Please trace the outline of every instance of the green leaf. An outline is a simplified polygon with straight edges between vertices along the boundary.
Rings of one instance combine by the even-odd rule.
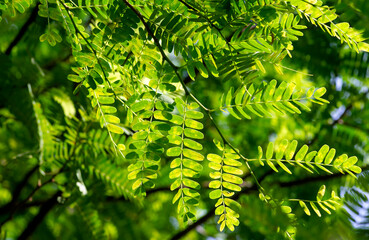
[[[290,174],[292,174],[292,173],[281,161],[277,160],[278,165],[285,171]]]
[[[222,157],[218,156],[220,155],[214,154],[208,154],[207,157],[208,160],[212,162],[219,163],[223,162],[222,161]]]
[[[303,145],[297,153],[295,157],[296,161],[303,161],[308,150],[308,146],[307,145]]]
[[[278,172],[277,168],[276,168],[272,162],[268,159],[266,160],[268,165],[276,172]]]
[[[336,153],[336,150],[332,148],[331,150],[330,148],[330,150],[326,156],[324,162],[326,164],[330,164],[333,160]]]
[[[267,86],[265,90],[264,91],[263,97],[265,101],[270,101],[273,97],[273,95],[275,91],[275,89],[277,82],[276,80],[272,80]]]
[[[282,100],[286,100],[290,99],[291,96],[295,88],[296,84],[295,83],[292,83],[288,84],[288,85],[282,97]]]
[[[242,170],[237,168],[224,165],[222,168],[223,168],[223,171],[229,173],[237,175],[242,175],[243,173],[243,171]]]
[[[288,84],[286,83],[288,82],[282,82],[278,87],[275,92],[273,98],[274,101],[278,101],[282,99],[282,96],[286,89]]]
[[[201,154],[192,150],[186,148],[184,149],[183,150],[183,154],[184,156],[197,161],[202,161],[204,158],[205,157]]]
[[[258,147],[258,158],[259,160],[262,159],[263,155],[263,151],[261,147],[259,145]]]
[[[282,159],[286,149],[288,145],[288,140],[283,140],[280,144],[279,143],[276,151],[276,156],[274,157],[278,160],[281,160]]]
[[[216,189],[218,190],[214,190],[209,193],[210,200],[211,199],[217,199],[221,197],[222,193],[220,189]]]
[[[132,130],[136,131],[145,130],[149,128],[150,124],[150,122],[146,121],[141,121],[143,122],[139,122],[132,126]]]
[[[186,118],[195,119],[202,119],[204,117],[203,113],[195,111],[186,111]]]
[[[314,157],[317,153],[316,151],[311,151],[313,152],[308,153],[305,158],[305,162],[310,162]]]
[[[359,159],[355,156],[349,158],[343,163],[342,167],[345,168],[349,168],[353,166],[358,160]]]
[[[195,68],[192,64],[192,63],[189,62],[187,65],[187,72],[191,79],[194,80],[195,80],[196,77]]]
[[[321,214],[319,210],[314,203],[315,202],[310,202],[310,205],[314,211],[317,215],[317,216],[321,217]]]
[[[242,166],[242,163],[236,160],[228,158],[224,158],[223,160],[226,165],[238,167]]]
[[[367,43],[361,42],[357,45],[359,45],[359,50],[362,51],[369,52],[369,44]]]
[[[110,114],[118,112],[116,111],[118,110],[114,107],[108,106],[101,106],[101,109],[103,112],[104,113]]]
[[[221,181],[217,180],[213,180],[215,181],[211,181],[209,184],[209,188],[215,188],[216,189],[220,187],[221,185]]]
[[[142,186],[143,182],[139,179],[135,181],[132,186],[132,189],[135,190]]]
[[[335,167],[339,167],[340,166],[346,161],[347,161],[348,157],[347,154],[343,154],[341,155],[337,158],[334,160],[333,164]]]
[[[241,191],[241,187],[240,187],[237,185],[231,183],[225,182],[223,182],[222,185],[223,187],[233,191]]]
[[[227,106],[232,105],[232,98],[234,90],[233,87],[231,87],[226,96],[225,102]],[[240,119],[238,120],[242,119],[234,112],[233,108],[227,108],[228,112],[237,119]]]
[[[285,153],[286,159],[287,160],[291,160],[293,157],[296,150],[296,149],[298,142],[295,140],[291,142],[288,146]]]
[[[300,205],[303,209],[306,214],[306,215],[310,216],[311,214],[309,209],[304,202],[300,200],[299,203]]]
[[[197,121],[190,119],[186,119],[185,121],[185,125],[188,127],[195,129],[199,129],[199,130],[203,129],[203,124]]]
[[[110,97],[100,97],[102,96],[98,97],[98,102],[99,100],[100,104],[113,104],[115,102],[114,98]]]
[[[325,94],[326,93],[326,89],[323,87],[318,89],[317,89],[314,94],[315,99],[316,98],[319,98]]]
[[[182,159],[180,158],[175,158],[174,161],[173,159],[170,165],[170,166],[172,169],[175,168],[179,167],[181,165],[182,161]]]
[[[266,152],[266,159],[272,159],[273,156],[274,146],[273,142],[269,142]]]
[[[260,60],[256,59],[255,62],[256,65],[262,73],[266,73],[266,71]]]
[[[188,168],[192,169],[198,172],[201,172],[203,168],[202,165],[192,160],[188,159],[183,159],[183,165]]]
[[[68,80],[78,83],[82,82],[83,80],[82,78],[77,75],[71,74],[70,74],[67,76]]]
[[[149,101],[145,100],[143,100],[135,103],[131,106],[131,110],[134,112],[138,112],[142,110],[147,109],[147,107],[149,103]]]
[[[317,200],[320,201],[321,201],[325,194],[326,188],[326,186],[324,185],[322,185],[319,190],[317,196]]]
[[[316,166],[326,172],[330,174],[334,174],[322,165],[318,164],[317,164]]]
[[[215,170],[218,171],[222,168],[222,165],[218,163],[212,162],[211,162],[208,164],[210,168]]]
[[[322,163],[324,158],[328,152],[329,150],[329,146],[327,145],[323,145],[318,152],[316,156],[314,161],[317,163]]]
[[[228,198],[224,198],[224,203],[227,205],[225,206],[234,207],[237,209],[241,209],[241,205],[236,201],[232,199]]]
[[[123,144],[119,144],[117,145],[119,150],[122,151],[124,151],[126,148],[127,147]]]
[[[359,174],[363,171],[362,170],[359,166],[353,166],[349,167],[349,170],[357,174]]]
[[[190,179],[186,178],[183,179],[183,184],[188,187],[195,189],[199,189],[200,187],[199,183],[196,182]]]
[[[181,175],[181,169],[177,168],[173,170],[172,170],[169,175],[169,178],[172,179],[179,178]]]
[[[173,198],[172,203],[173,204],[178,201],[178,200],[181,196],[182,192],[182,188],[181,190],[180,188]]]
[[[203,139],[204,137],[204,135],[200,132],[196,130],[187,128],[183,130],[185,131],[184,132],[185,136],[190,138],[197,139]]]
[[[201,62],[197,61],[195,63],[196,68],[198,69],[200,73],[204,78],[208,78],[209,77],[208,72],[204,65]]]
[[[331,212],[326,206],[325,208],[325,204],[324,206],[322,202],[318,202],[318,204],[326,213],[331,214]]]
[[[168,132],[169,134],[174,135],[182,135],[183,131],[183,129],[181,127],[177,126],[173,126]]]
[[[182,153],[182,149],[179,147],[172,147],[171,149],[170,147],[167,151],[167,155],[171,157],[175,157],[180,155]]]
[[[183,142],[185,146],[195,150],[202,150],[203,148],[201,144],[196,142],[196,141],[189,139],[184,139]]]
[[[108,130],[114,133],[121,134],[125,133],[124,132],[124,130],[120,127],[116,125],[112,124],[107,124],[107,126]]]
[[[223,180],[231,183],[238,184],[242,184],[243,182],[242,178],[229,174],[225,173],[222,176]]]
[[[203,59],[205,64],[207,68],[213,76],[218,77],[219,77],[219,73],[217,69],[217,67],[214,60],[212,56],[211,55],[207,58],[205,58]]]
[[[113,115],[106,115],[108,114],[104,115],[105,121],[111,123],[118,123],[116,124],[120,123],[120,119],[117,117]]]
[[[220,231],[222,232],[224,230],[226,222],[224,221],[223,221],[220,226]]]
[[[287,206],[281,206],[281,208],[282,212],[288,214],[292,212],[292,211],[291,207]]]

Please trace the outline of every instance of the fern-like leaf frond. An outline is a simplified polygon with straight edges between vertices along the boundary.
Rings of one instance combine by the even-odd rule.
[[[89,229],[93,239],[106,239],[107,237],[104,228],[103,223],[100,217],[98,212],[92,203],[81,202],[81,203],[77,205],[80,212],[82,216],[83,221],[86,223],[88,229]]]
[[[275,163],[287,173],[292,174],[291,170],[285,165],[287,163],[292,166],[296,164],[311,173],[318,168],[330,174],[333,174],[327,167],[335,169],[344,175],[345,172],[355,177],[355,173],[357,174],[361,172],[361,167],[355,165],[359,159],[355,156],[349,157],[345,154],[335,157],[336,151],[334,148],[329,148],[329,145],[324,145],[317,151],[308,152],[309,147],[305,144],[297,151],[298,142],[295,140],[289,143],[288,140],[284,140],[274,148],[274,143],[270,142],[265,153],[265,158],[263,158],[263,150],[259,145],[259,153],[257,159],[249,159],[249,161],[258,161],[263,167],[265,161],[274,171],[278,172]]]
[[[195,222],[196,218],[194,212],[193,206],[198,205],[200,195],[196,190],[200,189],[200,184],[192,179],[199,177],[203,168],[200,163],[204,158],[204,156],[198,152],[204,147],[197,141],[203,138],[203,134],[199,131],[204,127],[202,123],[197,120],[203,119],[203,113],[194,110],[199,107],[195,102],[190,104],[186,101],[176,98],[176,106],[182,117],[178,118],[181,121],[177,121],[174,126],[171,127],[168,137],[170,143],[176,145],[168,149],[166,153],[170,157],[176,157],[171,163],[170,167],[173,169],[169,174],[169,178],[174,180],[170,188],[172,191],[178,189],[174,197],[172,202],[175,203],[178,201],[178,214],[183,217],[183,221],[186,223],[190,220]]]
[[[264,83],[258,87],[252,84],[248,87],[245,85],[241,86],[235,93],[232,87],[224,98],[224,95],[221,100],[222,107],[218,108],[222,110],[226,109],[233,116],[238,119],[244,118],[251,119],[251,113],[260,117],[271,117],[276,114],[281,115],[285,115],[285,112],[301,114],[300,108],[310,112],[310,108],[304,103],[308,101],[320,104],[328,103],[328,101],[322,98],[327,89],[323,88],[318,88],[320,89],[311,88],[304,94],[302,90],[294,91],[296,85],[293,83],[282,82],[277,88],[277,80],[273,80],[269,83]]]
[[[289,0],[292,6],[297,12],[301,17],[303,16],[314,25],[319,26],[322,30],[327,32],[333,37],[335,37],[341,40],[341,43],[345,42],[352,48],[359,53],[360,49],[362,45],[361,43],[365,40],[360,32],[351,27],[347,22],[336,23],[332,22],[339,16],[335,12],[335,10],[331,9],[327,6],[323,6],[321,1],[315,1],[293,0]]]
[[[239,176],[243,174],[243,171],[238,168],[243,165],[239,160],[240,156],[233,151],[229,146],[225,145],[221,142],[214,140],[215,144],[220,151],[222,151],[222,155],[212,154],[208,154],[207,158],[210,162],[209,167],[214,170],[209,176],[214,180],[209,183],[209,188],[215,189],[208,194],[211,199],[217,199],[215,206],[216,207],[215,214],[220,216],[218,223],[222,232],[226,225],[232,232],[234,230],[234,226],[239,226],[239,215],[237,210],[241,207],[240,204],[231,198],[235,193],[241,191],[240,183],[241,185],[243,183],[243,179]]]
[[[117,166],[105,157],[101,156],[99,161],[95,164],[89,164],[89,171],[94,177],[113,189],[119,196],[123,196],[128,199],[133,199],[134,195],[133,191],[131,189],[127,176],[128,175],[126,169],[123,169]]]
[[[310,207],[317,216],[320,217],[322,216],[321,211],[318,209],[320,208],[325,212],[329,214],[331,214],[331,210],[335,211],[338,207],[342,206],[341,200],[332,189],[330,197],[323,200],[324,197],[326,192],[326,186],[322,185],[319,190],[316,197],[316,201],[309,200],[293,199],[289,199],[290,202],[297,201],[305,213],[306,215],[310,216],[311,212],[308,206],[309,205],[311,206]]]

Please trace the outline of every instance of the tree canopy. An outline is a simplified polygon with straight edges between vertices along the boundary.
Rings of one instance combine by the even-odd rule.
[[[361,239],[368,237],[369,212],[367,206],[369,190],[368,158],[369,150],[369,87],[369,45],[366,41],[369,35],[369,5],[363,0],[249,0],[172,0],[138,1],[92,0],[0,0],[0,165],[0,239],[300,239]]]

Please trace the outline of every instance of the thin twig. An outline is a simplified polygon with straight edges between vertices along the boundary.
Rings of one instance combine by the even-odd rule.
[[[23,189],[27,184],[29,179],[36,170],[38,169],[39,165],[36,165],[26,174],[22,180],[17,186],[12,194],[12,198],[11,202],[0,208],[0,215],[2,215],[10,209],[14,207],[20,195],[20,194]]]
[[[18,239],[19,240],[21,240],[28,239],[36,229],[38,226],[43,220],[48,213],[57,203],[57,199],[61,194],[63,192],[59,191],[53,195],[49,200],[42,205],[37,215],[30,221],[25,229],[21,234]]]
[[[30,16],[20,30],[14,39],[9,45],[5,52],[6,55],[10,55],[12,50],[19,42],[27,31],[30,25],[34,22],[37,17],[39,2],[38,2],[31,12]]]

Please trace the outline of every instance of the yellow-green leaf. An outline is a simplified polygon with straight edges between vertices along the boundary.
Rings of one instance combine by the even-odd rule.
[[[310,216],[311,214],[309,210],[309,209],[304,202],[300,200],[299,203],[300,205],[303,209],[306,214],[306,215]]]
[[[124,130],[120,127],[116,125],[112,124],[108,124],[107,126],[108,130],[114,133],[119,134],[123,134],[124,132]]]

